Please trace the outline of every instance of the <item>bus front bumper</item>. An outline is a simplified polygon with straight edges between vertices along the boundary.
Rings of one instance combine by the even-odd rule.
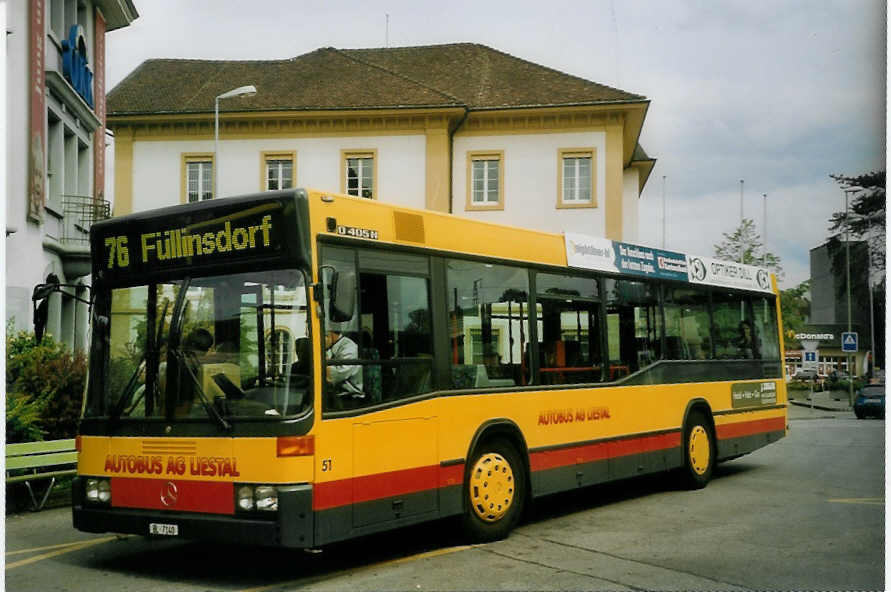
[[[312,499],[312,488],[310,484],[287,485],[278,488],[278,511],[271,516],[256,513],[229,515],[172,512],[96,506],[84,504],[82,479],[76,476],[72,488],[72,503],[73,525],[76,529],[86,532],[150,535],[150,524],[165,525],[162,529],[177,532],[169,538],[208,540],[223,543],[300,548],[314,547]]]

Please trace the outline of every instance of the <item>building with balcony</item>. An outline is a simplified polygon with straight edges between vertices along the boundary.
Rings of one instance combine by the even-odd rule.
[[[91,223],[109,216],[110,209],[104,195],[106,139],[105,116],[105,37],[108,32],[127,27],[138,15],[132,0],[23,0],[6,3],[6,120],[7,124],[6,171],[6,319],[12,318],[18,330],[32,327],[31,293],[36,284],[55,281],[72,286],[65,291],[87,299],[90,267],[88,236]],[[87,306],[70,297],[56,293],[50,298],[47,332],[72,347],[84,347],[88,317]]]
[[[415,208],[424,208],[493,222],[557,232],[566,230],[633,242],[638,240],[638,199],[655,163],[637,143],[650,101],[646,97],[575,77],[479,44],[461,43],[434,46],[367,49],[323,48],[291,59],[262,61],[147,60],[108,94],[108,126],[115,132],[114,215],[204,199],[298,186],[352,194]],[[230,89],[255,85],[256,95],[222,98]],[[215,105],[219,103],[219,151],[215,149]]]

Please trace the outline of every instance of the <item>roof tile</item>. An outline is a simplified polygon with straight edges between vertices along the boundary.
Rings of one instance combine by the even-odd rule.
[[[212,112],[216,96],[239,86],[252,84],[258,88],[257,95],[222,101],[219,108],[224,111],[308,110],[446,107],[463,106],[471,110],[613,103],[646,101],[644,97],[579,78],[527,61],[479,44],[460,43],[434,46],[369,49],[346,49],[324,48],[287,60],[233,61],[154,59],[142,63],[107,95],[107,111],[109,115]]]

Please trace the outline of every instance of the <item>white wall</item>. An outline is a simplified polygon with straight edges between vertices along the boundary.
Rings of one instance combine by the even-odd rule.
[[[605,177],[606,133],[600,131],[546,134],[473,136],[456,135],[453,148],[452,195],[452,210],[454,214],[492,222],[555,232],[567,231],[603,236],[605,232]],[[581,209],[557,209],[557,180],[558,150],[562,148],[588,148],[596,148],[596,194],[598,207]],[[467,193],[467,152],[494,150],[504,151],[504,211],[466,211]]]
[[[55,217],[50,211],[44,212],[42,225],[27,220],[29,181],[30,138],[30,26],[28,2],[17,0],[0,4],[5,14],[5,92],[6,144],[4,190],[6,195],[5,212],[5,230],[12,233],[5,237],[6,319],[14,317],[16,329],[31,329],[33,320],[30,296],[35,285],[44,282],[49,273],[55,273],[62,283],[73,283],[76,278],[65,277],[60,257],[44,244],[55,244],[62,232],[60,210]],[[47,332],[70,345],[84,346],[86,308],[56,294],[50,298]],[[84,143],[91,147],[92,139],[75,121],[74,110],[63,107],[58,99],[47,95],[46,104],[48,109],[55,104],[56,113],[71,129],[78,130]],[[74,188],[77,192],[92,194],[93,170],[92,148],[88,148],[88,161],[75,164],[71,174],[87,175]],[[61,72],[60,46],[49,34],[44,39],[46,70],[57,69]],[[87,35],[88,55],[93,56],[93,4],[87,1],[85,30]],[[45,23],[49,23],[49,5],[47,1]],[[49,134],[44,148],[45,154],[49,151]],[[49,182],[46,178],[44,187],[49,191]],[[45,133],[47,117],[44,113]],[[93,97],[98,101],[105,97]]]
[[[340,193],[343,170],[340,150],[372,149],[377,151],[378,197],[387,202],[422,209],[425,204],[426,178],[426,139],[424,135],[294,138],[254,140],[220,140],[219,167],[219,195],[228,196],[261,191],[261,153],[272,151],[296,151],[296,186]],[[182,192],[182,153],[213,153],[214,140],[200,141],[135,141],[133,151],[133,211],[141,211],[180,203]]]
[[[622,241],[657,246],[654,241],[656,237],[639,237],[638,232],[639,184],[639,169],[631,167],[624,170],[623,179],[622,208]]]
[[[30,295],[34,285],[43,281],[55,261],[49,261],[42,247],[44,227],[27,221],[27,202],[30,144],[29,139],[30,111],[29,94],[29,31],[28,4],[24,2],[7,2],[3,8],[6,12],[6,28],[10,33],[6,35],[6,175],[5,180],[6,202],[6,231],[16,230],[6,237],[6,318],[15,317],[17,329],[26,329],[31,327]]]

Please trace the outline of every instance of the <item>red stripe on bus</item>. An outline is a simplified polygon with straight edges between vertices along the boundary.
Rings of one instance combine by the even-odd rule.
[[[234,487],[232,483],[224,482],[210,482],[164,479],[145,479],[114,477],[111,480],[111,506],[116,507],[221,514],[234,514]]]
[[[315,510],[320,510],[379,499],[437,489],[439,485],[440,467],[436,465],[376,474],[354,478],[315,484],[313,504]]]
[[[537,471],[631,455],[679,447],[681,443],[681,436],[679,432],[670,433],[632,438],[622,439],[579,446],[534,452],[530,454],[530,467],[532,471]]]
[[[455,485],[459,485],[463,483],[465,466],[463,463],[446,466],[440,466],[439,473],[439,487],[447,487]]]
[[[768,432],[781,431],[785,431],[785,418],[781,417],[719,425],[717,427],[717,438],[722,440],[759,434]]]

